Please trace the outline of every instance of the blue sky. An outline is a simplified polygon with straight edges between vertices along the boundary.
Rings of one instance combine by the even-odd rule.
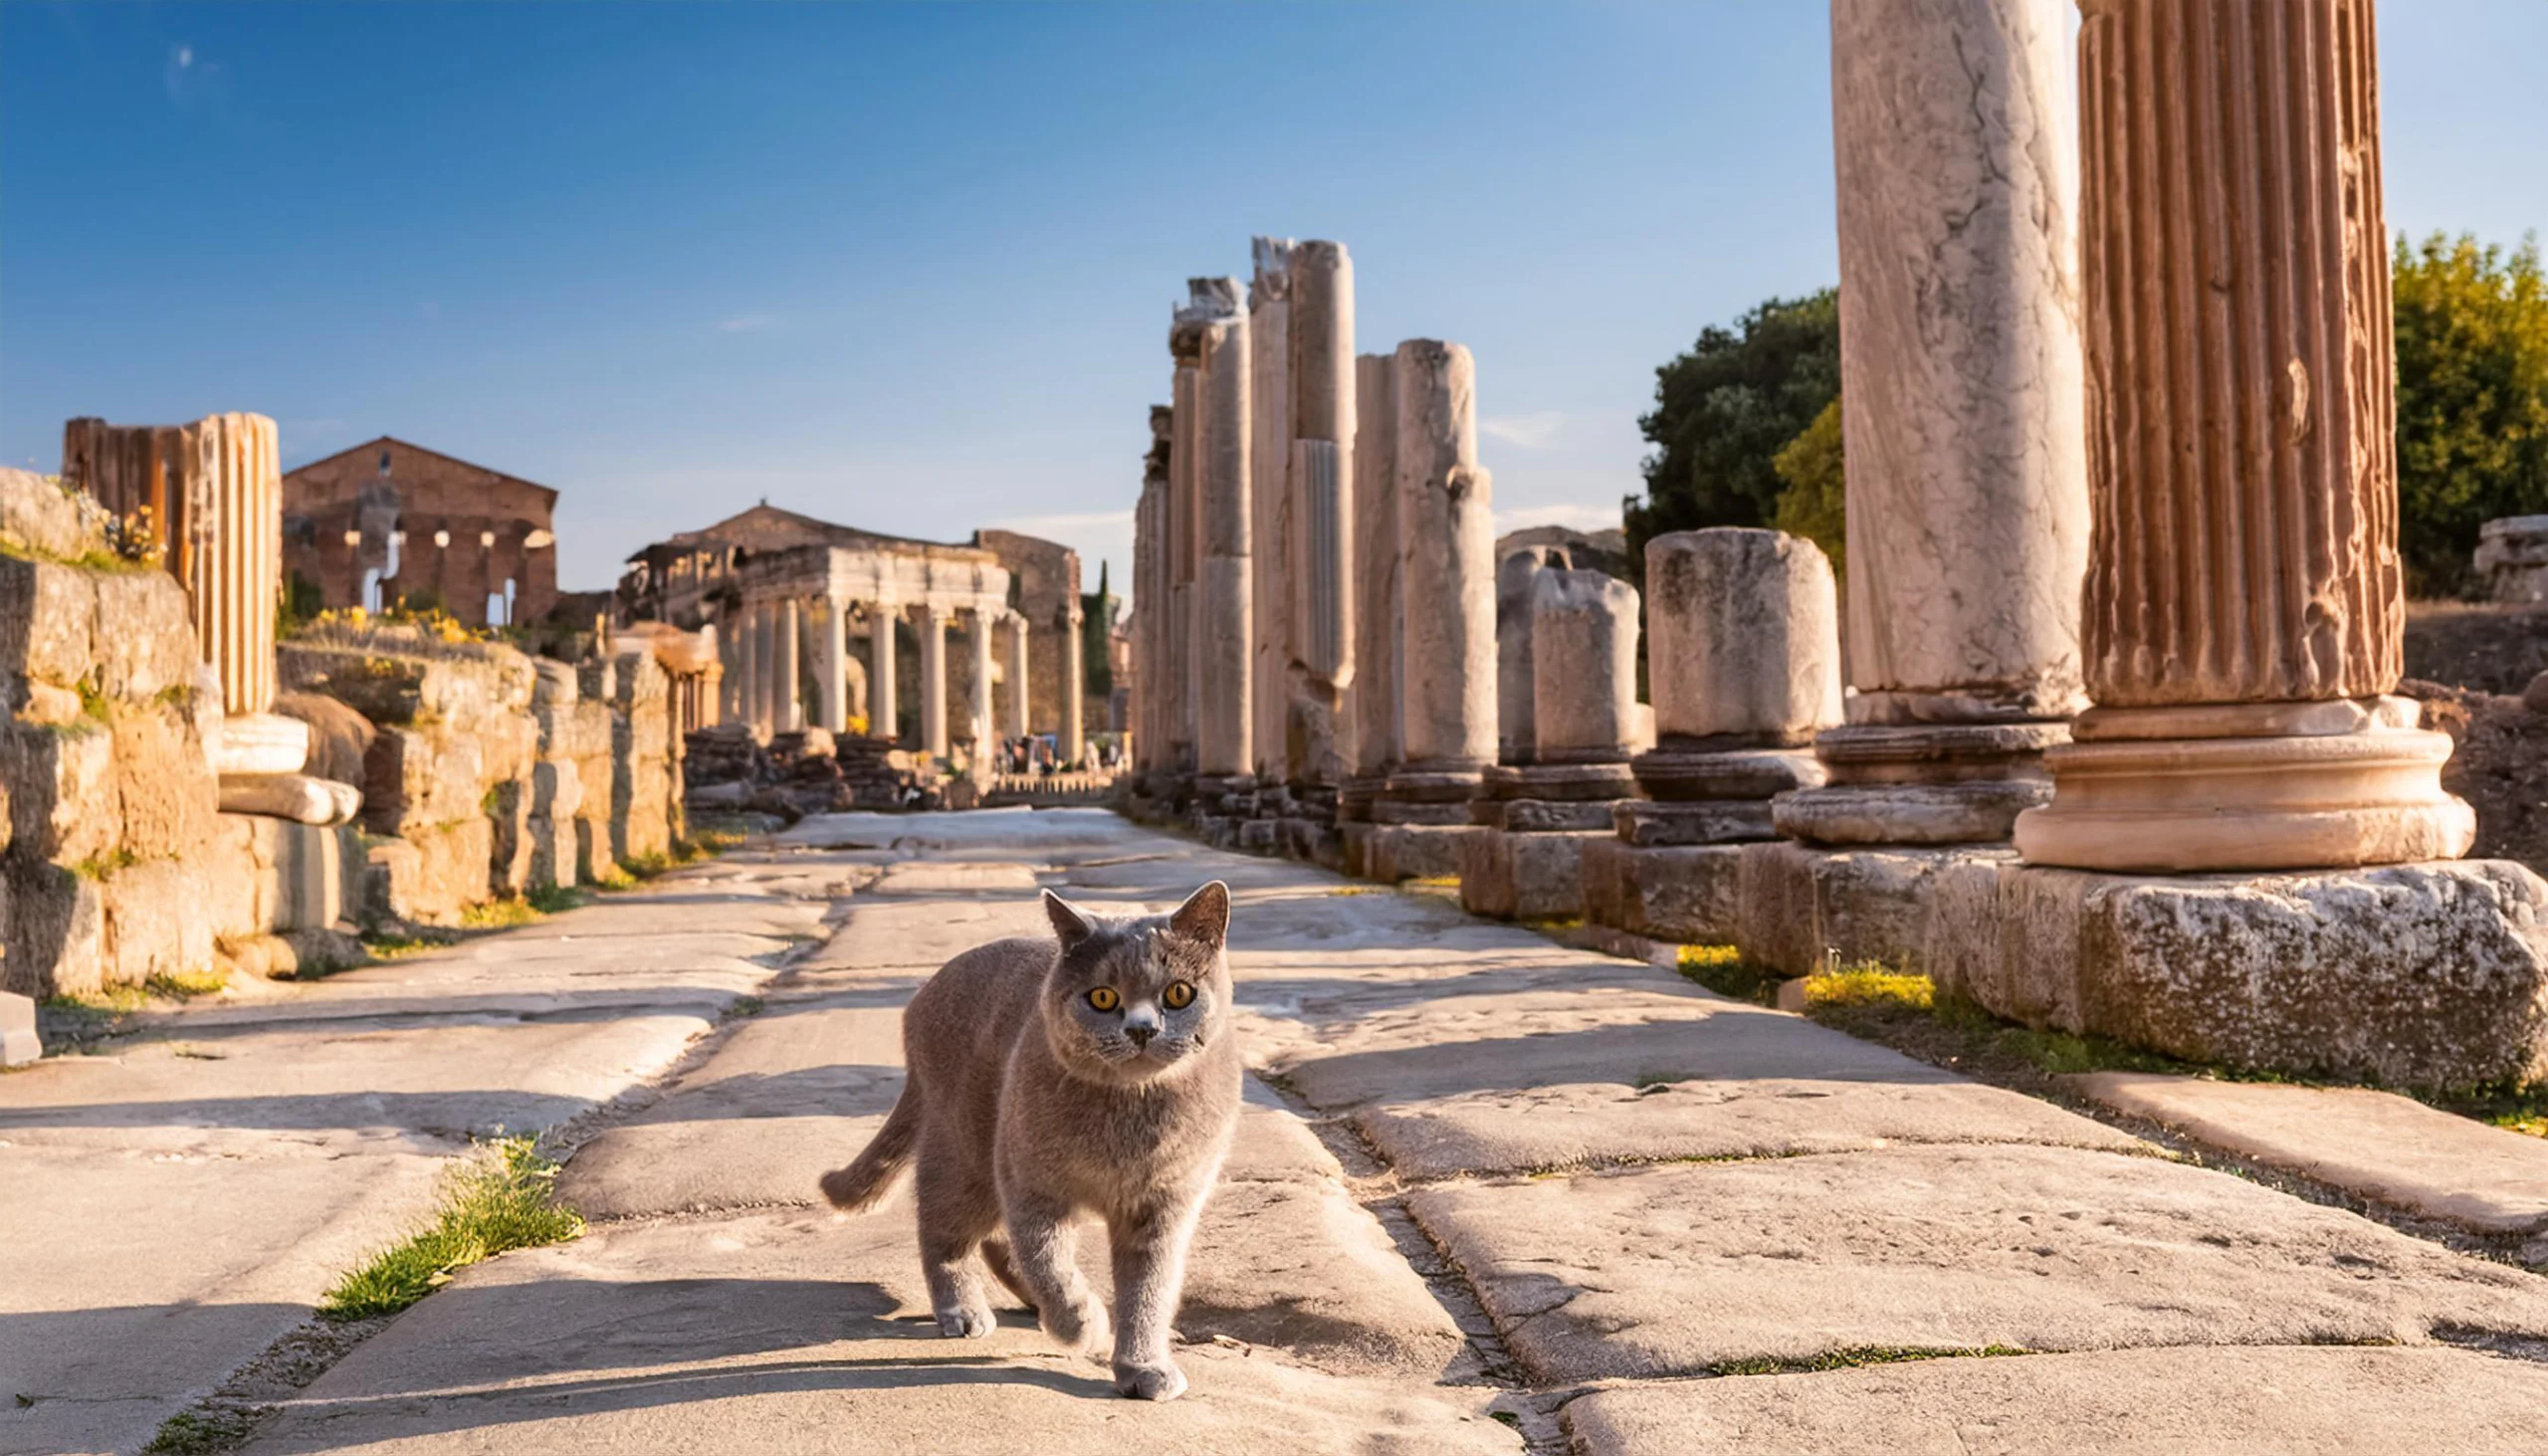
[[[1476,350],[1486,454],[1504,522],[1603,519],[1634,489],[1653,368],[1710,323],[1835,278],[1822,3],[1208,5],[99,5],[0,0],[0,462],[55,470],[66,417],[168,423],[235,408],[277,416],[289,465],[388,433],[558,488],[564,584],[606,585],[630,549],[762,499],[876,529],[949,539],[994,523],[1055,535],[1125,572],[1148,405],[1166,397],[1168,312],[1188,274],[1245,273],[1251,233],[1339,238],[1355,253],[1362,347],[1432,334]],[[2389,217],[2394,230],[2465,229],[2505,243],[2548,222],[2548,0],[2392,0],[2380,13]]]

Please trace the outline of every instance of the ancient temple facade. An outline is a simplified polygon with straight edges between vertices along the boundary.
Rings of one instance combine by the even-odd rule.
[[[466,625],[482,628],[539,621],[557,600],[555,490],[384,435],[283,475],[283,550],[286,587],[309,606],[377,609],[399,603],[437,606]]]

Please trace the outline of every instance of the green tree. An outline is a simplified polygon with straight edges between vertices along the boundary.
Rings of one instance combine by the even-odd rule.
[[[1632,570],[1641,572],[1644,542],[1662,532],[1711,526],[1769,524],[1785,486],[1774,464],[1779,453],[1807,429],[1839,392],[1838,291],[1824,290],[1802,300],[1770,300],[1746,313],[1733,327],[1707,326],[1691,349],[1658,368],[1655,407],[1638,421],[1645,438],[1656,447],[1644,460],[1645,496],[1624,502]]]
[[[1778,529],[1814,541],[1828,555],[1836,573],[1845,569],[1845,516],[1844,461],[1841,401],[1835,397],[1815,416],[1810,424],[1774,457],[1773,466],[1785,488],[1777,499],[1771,523]]]
[[[1111,660],[1108,650],[1116,613],[1116,601],[1109,587],[1109,563],[1101,558],[1100,580],[1095,594],[1083,593],[1081,599],[1083,611],[1082,636],[1083,692],[1090,701],[1103,704],[1111,697],[1113,686]]]
[[[2412,593],[2451,595],[2475,586],[2469,558],[2483,521],[2500,517],[2548,512],[2548,297],[2535,236],[2510,253],[2464,234],[2454,240],[2438,231],[2417,247],[2398,237],[2393,265],[2401,545]]]

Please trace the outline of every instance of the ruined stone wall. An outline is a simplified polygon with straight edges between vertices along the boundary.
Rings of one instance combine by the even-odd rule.
[[[42,477],[0,469],[0,987],[36,996],[85,992],[210,969],[215,956],[215,913],[205,870],[216,821],[217,783],[204,743],[220,703],[198,683],[195,640],[183,587],[165,571],[120,560],[111,547],[103,511]]]
[[[363,762],[363,828],[378,839],[367,852],[368,914],[434,926],[456,924],[467,907],[524,890],[530,883],[525,840],[538,730],[530,711],[534,678],[530,658],[500,643],[443,643],[411,627],[323,627],[283,644],[278,658],[285,688],[334,699],[361,714],[376,729]]]
[[[613,735],[613,776],[610,800],[610,849],[620,863],[640,866],[665,860],[682,834],[682,738],[672,711],[671,682],[651,646],[639,644],[617,654],[611,706]]]

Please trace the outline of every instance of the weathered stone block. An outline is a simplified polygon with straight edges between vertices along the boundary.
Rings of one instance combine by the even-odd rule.
[[[98,612],[97,581],[101,573],[49,561],[0,554],[0,678],[23,677],[60,686],[76,686],[90,679],[94,665]]]
[[[192,690],[199,657],[185,590],[175,578],[163,571],[138,569],[92,572],[99,626],[94,639],[94,656],[101,691],[109,698],[137,703],[149,701],[173,690]]]
[[[463,911],[490,898],[493,829],[486,819],[475,817],[454,823],[418,830],[395,842],[370,845],[367,856],[364,903],[367,919],[391,918],[428,925],[456,925]]]
[[[23,550],[67,560],[103,551],[107,547],[102,531],[106,520],[104,510],[82,493],[33,472],[0,467],[0,541]]]
[[[21,993],[0,991],[0,1066],[14,1067],[34,1062],[42,1057],[42,1047],[37,1028],[34,998]]]
[[[192,725],[170,705],[151,703],[119,705],[113,712],[109,735],[117,818],[116,847],[142,859],[200,856],[209,843],[219,797],[219,784]]]
[[[493,777],[487,771],[480,737],[439,727],[425,728],[382,727],[372,744],[365,767],[363,824],[377,834],[399,835],[482,815],[486,788]]]
[[[577,883],[578,842],[576,836],[576,821],[570,816],[561,817],[534,813],[526,820],[525,830],[530,849],[527,883],[531,888],[567,887]]]
[[[305,768],[311,775],[360,786],[365,780],[364,759],[377,732],[369,722],[348,705],[315,693],[285,693],[278,695],[274,707],[276,715],[301,721],[309,726],[309,750]]]
[[[1586,843],[1582,860],[1583,914],[1589,922],[1652,939],[1679,943],[1722,944],[1735,941],[1740,913],[1742,845],[1711,844],[1644,847],[1612,838]]]
[[[1464,839],[1458,847],[1462,907],[1471,913],[1503,919],[1542,920],[1582,914],[1582,856],[1587,843],[1612,838],[1597,832],[1521,833],[1481,830]]]
[[[196,974],[212,966],[215,948],[209,877],[201,864],[164,859],[128,865],[104,878],[99,887],[103,902],[106,956],[105,977],[108,984],[138,984],[153,976]]]
[[[489,789],[485,799],[486,815],[491,827],[491,890],[499,897],[520,895],[531,886],[532,846],[529,823],[532,793],[529,778],[500,780]]]
[[[1966,863],[1935,877],[1925,963],[1942,987],[2027,1024],[2106,1035],[2191,1060],[2432,1089],[2548,1077],[2548,883],[2511,861],[2468,861],[2266,875],[2156,877],[2107,875],[1997,863]]]
[[[0,961],[0,976],[8,989],[40,998],[56,994],[97,992],[106,984],[107,965],[103,899],[98,881],[55,865],[18,862],[0,871],[7,881],[5,940],[8,952]]]
[[[1824,850],[1784,841],[1743,846],[1740,873],[1740,911],[1735,941],[1746,957],[1793,975],[1807,974],[1834,957],[1843,962],[1868,960],[1907,970],[1925,969],[1931,884],[1942,870],[1965,863],[2015,863],[2014,851],[1985,848],[1885,848]]]
[[[1617,804],[1613,818],[1614,828],[1624,842],[1641,846],[1677,846],[1722,845],[1774,839],[1770,800],[1764,798],[1682,802],[1631,800]]]
[[[84,719],[66,728],[41,727],[13,721],[0,722],[0,783],[6,783],[12,820],[13,853],[27,859],[69,864],[106,858],[119,846],[121,827],[113,733],[104,725]]]
[[[1409,879],[1439,879],[1456,877],[1460,871],[1460,844],[1471,835],[1487,832],[1467,825],[1377,824],[1366,849],[1368,877],[1386,884]]]

